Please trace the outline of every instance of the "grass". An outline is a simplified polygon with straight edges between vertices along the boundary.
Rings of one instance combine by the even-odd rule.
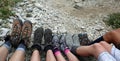
[[[114,13],[109,15],[108,16],[108,17],[105,21],[106,24],[107,22],[107,25],[111,26],[113,29],[120,28],[120,13]]]
[[[15,6],[16,3],[22,1],[20,0],[0,0],[0,19],[5,19],[12,15],[14,15],[11,10],[11,7]]]

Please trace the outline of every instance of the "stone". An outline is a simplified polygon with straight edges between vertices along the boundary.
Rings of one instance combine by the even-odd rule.
[[[43,6],[38,3],[35,3],[35,5],[38,9],[42,10]]]
[[[99,25],[95,27],[95,30],[100,31],[104,29],[104,27],[103,27]]]
[[[76,4],[75,3],[74,8],[79,10],[83,8],[81,4]]]
[[[2,24],[2,19],[0,19],[0,27]]]
[[[85,29],[85,27],[83,26],[81,26],[81,29]]]
[[[75,3],[81,2],[78,0],[74,0]]]
[[[32,14],[28,13],[27,12],[26,17],[32,17]]]
[[[10,30],[11,29],[5,28],[1,28],[0,31],[0,37],[5,37],[6,35]]]
[[[18,4],[20,5],[18,6],[22,7],[26,4],[23,2]]]
[[[28,13],[30,13],[34,10],[31,8],[27,8],[26,11]]]

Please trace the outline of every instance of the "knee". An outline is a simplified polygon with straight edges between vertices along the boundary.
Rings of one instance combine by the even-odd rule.
[[[93,48],[94,48],[96,52],[106,51],[104,47],[99,43],[95,43],[94,45],[93,43]]]
[[[114,34],[119,33],[115,30],[113,30],[109,32],[109,35],[116,35]]]
[[[100,53],[107,51],[106,50],[100,43],[97,43],[93,44],[93,49],[94,47],[93,53],[94,51],[93,56],[95,56],[97,58],[98,57]]]
[[[102,47],[100,43],[96,43],[92,45],[94,47],[92,48],[99,49],[101,47]]]
[[[109,44],[107,42],[103,41],[102,41],[99,43],[103,46]]]

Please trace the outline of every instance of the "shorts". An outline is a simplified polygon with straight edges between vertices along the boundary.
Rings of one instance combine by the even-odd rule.
[[[114,46],[113,46],[111,50],[111,53],[106,52],[102,52],[98,57],[98,61],[120,61],[120,50],[118,49]]]

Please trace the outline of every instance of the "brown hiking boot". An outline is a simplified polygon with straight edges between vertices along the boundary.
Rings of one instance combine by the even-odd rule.
[[[30,42],[30,38],[32,33],[32,23],[29,21],[25,21],[22,27],[22,33],[21,38],[22,36],[22,41],[20,42],[23,42],[26,47],[28,46]]]
[[[11,38],[11,42],[13,46],[13,47],[17,47],[19,45],[21,38],[20,40],[21,35],[22,25],[22,21],[18,19],[15,19],[13,22],[12,29],[13,27],[12,31],[11,36],[10,40]]]

